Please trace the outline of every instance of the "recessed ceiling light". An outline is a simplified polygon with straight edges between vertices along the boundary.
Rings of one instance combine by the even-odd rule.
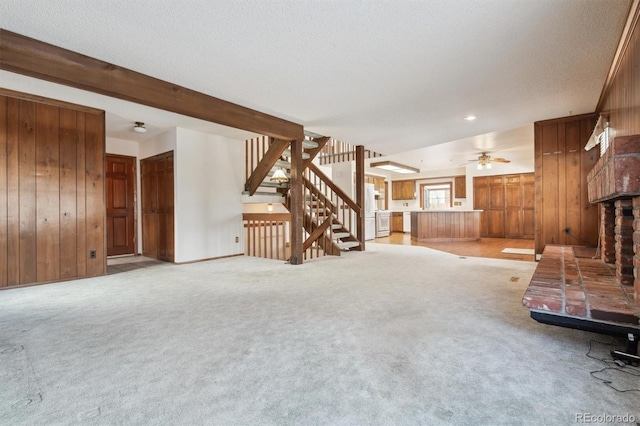
[[[464,116],[464,120],[469,121],[473,121],[477,119],[477,117],[473,115],[469,115],[465,117]]]

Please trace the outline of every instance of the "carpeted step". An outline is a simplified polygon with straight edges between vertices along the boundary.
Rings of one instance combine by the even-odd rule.
[[[346,238],[350,236],[351,234],[348,232],[334,232],[333,234],[333,238],[336,239]]]
[[[317,142],[309,140],[303,140],[302,145],[304,149],[313,149],[318,148],[319,144]]]
[[[349,251],[350,248],[356,247],[360,245],[360,243],[356,241],[348,241],[344,242],[338,242],[337,245],[342,251]]]
[[[285,149],[282,155],[286,157],[291,157],[291,151],[288,147],[287,149]],[[310,158],[310,154],[305,152],[302,153],[302,158],[303,160],[308,159]]]

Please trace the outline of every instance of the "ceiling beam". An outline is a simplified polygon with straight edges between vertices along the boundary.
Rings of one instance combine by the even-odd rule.
[[[143,74],[21,35],[0,28],[0,69],[140,104],[259,134],[287,140],[302,140],[304,136],[303,126],[295,123],[235,104]]]

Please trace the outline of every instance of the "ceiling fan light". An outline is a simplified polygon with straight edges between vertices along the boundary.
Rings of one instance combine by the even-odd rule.
[[[492,167],[490,162],[489,161],[486,165],[487,170],[488,169],[491,169]]]
[[[478,163],[477,165],[477,169],[480,170],[482,170],[482,163]]]
[[[146,133],[147,131],[147,130],[143,122],[135,122],[135,126],[133,128],[134,131],[138,133]]]

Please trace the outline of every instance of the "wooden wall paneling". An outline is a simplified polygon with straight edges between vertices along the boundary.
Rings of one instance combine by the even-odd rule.
[[[7,98],[0,95],[0,287],[4,287],[8,285],[8,276],[7,269],[8,263],[7,259],[8,241],[8,235],[7,222],[8,210],[7,199],[8,199],[6,166],[8,161],[7,156],[8,119],[7,112]]]
[[[593,168],[599,159],[599,152],[596,148],[587,152],[580,148],[580,173],[583,178],[582,185],[583,189],[580,192],[580,211],[581,219],[579,231],[580,238],[582,246],[586,244],[596,246],[599,238],[599,213],[600,209],[598,204],[591,204],[589,201],[586,177]],[[581,141],[586,141],[592,135],[595,119],[591,120],[581,120]]]
[[[77,128],[76,111],[60,107],[59,131],[60,163],[59,175],[60,181],[60,208],[59,212],[60,230],[59,246],[60,250],[60,278],[66,279],[78,276],[77,242],[76,238],[78,225],[77,210],[77,134]]]
[[[559,244],[558,223],[559,220],[558,215],[558,158],[556,152],[559,150],[558,145],[558,124],[548,124],[543,126],[542,130],[543,134],[541,150],[542,162],[541,180],[542,200],[542,205],[537,205],[541,212],[541,245],[540,252],[547,243],[555,244]]]
[[[36,104],[36,224],[36,239],[37,243],[36,260],[37,266],[36,281],[43,282],[58,280],[60,276],[60,194],[59,187],[60,169],[59,158],[60,153],[59,140],[59,111],[57,107],[45,104]]]
[[[86,197],[87,249],[90,253],[85,253],[87,260],[87,276],[94,276],[106,274],[106,242],[105,219],[106,214],[104,189],[105,185],[104,173],[105,169],[104,160],[105,153],[104,136],[104,114],[85,114],[85,147]],[[91,259],[90,252],[95,251],[95,257]]]
[[[534,173],[522,175],[521,189],[522,187],[522,207],[523,211],[522,222],[522,237],[531,239],[535,238],[535,194]]]
[[[20,265],[19,258],[20,227],[19,170],[20,122],[20,101],[14,98],[7,98],[7,144],[6,148],[7,182],[7,265],[7,285],[11,286],[20,284]]]
[[[536,253],[541,253],[546,244],[555,244],[596,245],[598,232],[597,227],[598,220],[596,208],[588,203],[586,178],[587,174],[597,159],[597,149],[587,152],[582,149],[594,128],[596,116],[593,114],[562,118],[535,123],[535,182],[536,204]],[[570,234],[565,232],[566,227],[570,229]]]
[[[86,194],[87,190],[86,185],[87,180],[86,171],[86,112],[77,112],[76,117],[76,176],[77,180],[76,185],[76,247],[77,273],[80,278],[87,275],[88,252],[87,243],[87,213]]]
[[[564,230],[567,216],[567,196],[566,177],[567,173],[565,160],[566,156],[567,132],[567,124],[573,124],[562,121],[558,122],[557,145],[557,150],[554,156],[556,158],[557,170],[556,195],[557,207],[555,229],[551,230],[555,238],[553,244],[563,244],[565,240],[565,234]]]
[[[581,203],[581,195],[586,184],[586,180],[581,171],[581,153],[583,146],[580,129],[582,124],[578,121],[574,121],[565,123],[565,145],[564,164],[560,169],[564,171],[564,182],[560,181],[560,187],[564,187],[565,196],[561,198],[565,199],[564,220],[561,217],[559,224],[560,244],[581,245],[582,243],[578,237],[581,233],[582,211],[584,207]],[[565,228],[570,228],[568,234]]]
[[[20,232],[18,261],[20,266],[19,277],[19,284],[25,284],[37,282],[37,269],[36,258],[37,248],[36,231],[37,227],[36,192],[36,149],[35,126],[36,116],[35,103],[26,101],[20,101],[20,114],[19,153],[19,226]]]
[[[603,96],[598,105],[597,111],[609,114],[610,132],[610,137],[625,136],[640,134],[640,73],[637,66],[640,62],[640,30],[639,26],[640,18],[640,8],[633,11],[636,15],[632,17],[635,21],[627,34],[622,35],[628,37],[626,47],[618,63],[612,65],[617,68],[617,72],[612,78],[610,87],[604,87]]]

